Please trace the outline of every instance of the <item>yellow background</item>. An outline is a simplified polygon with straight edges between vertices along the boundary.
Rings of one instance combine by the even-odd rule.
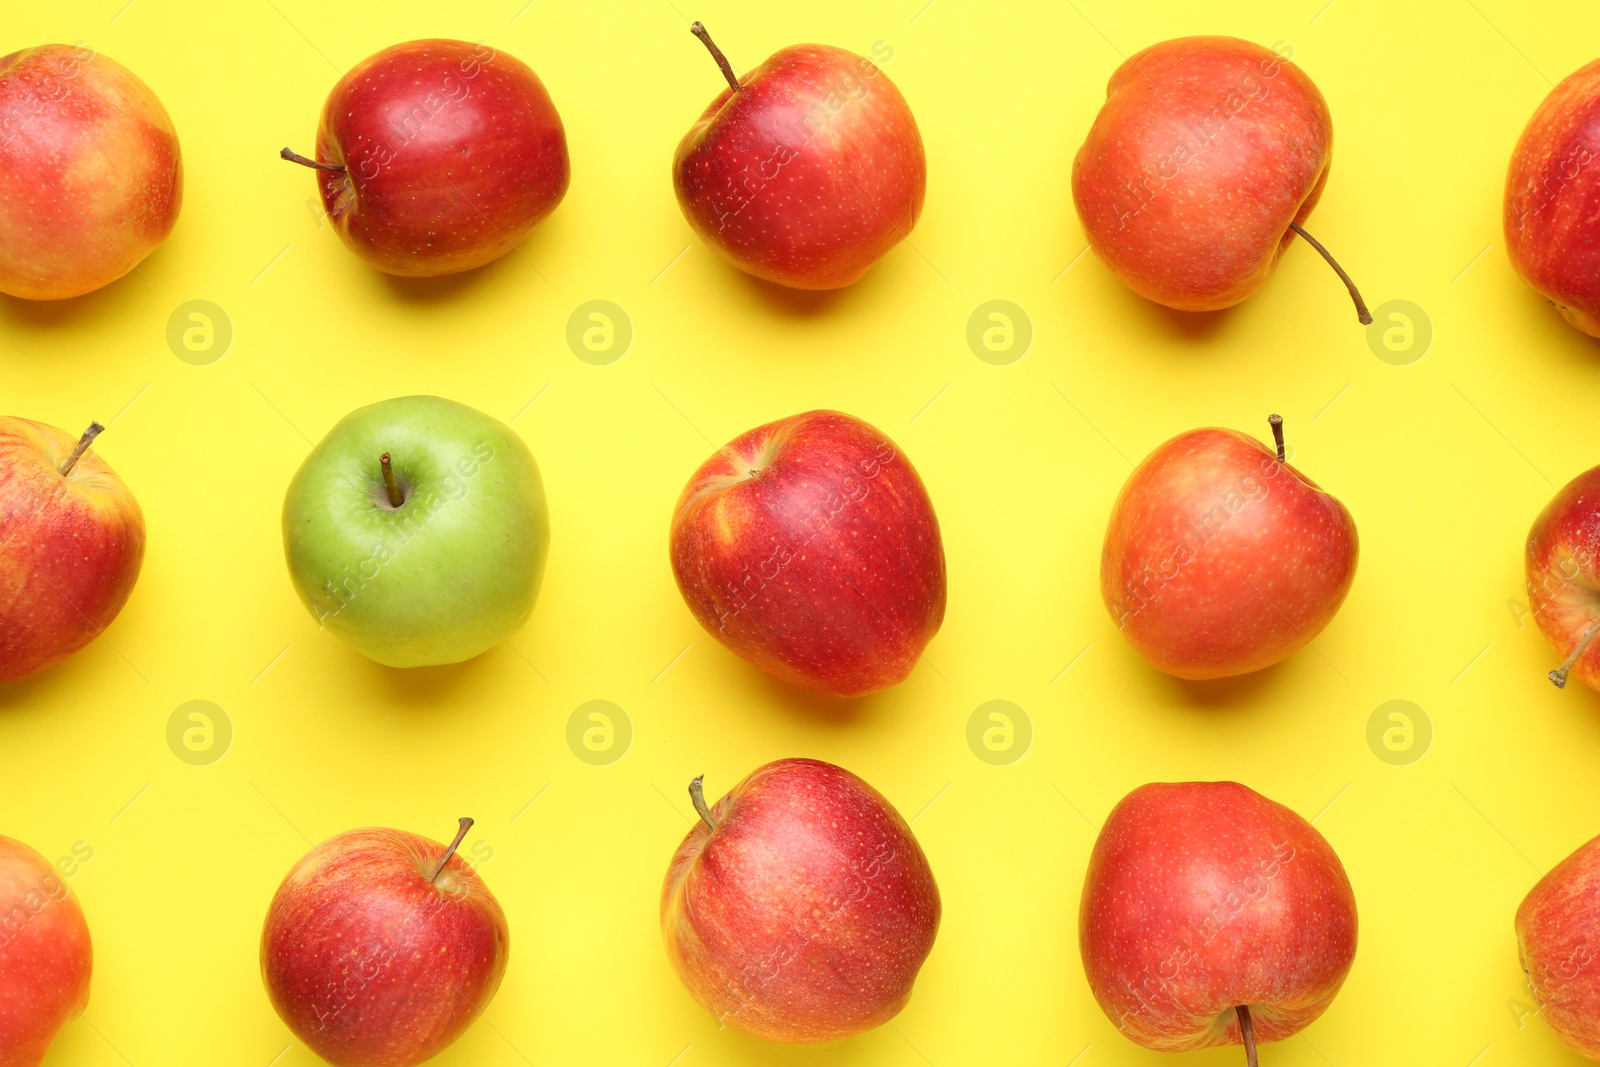
[[[1600,697],[1543,680],[1556,658],[1523,609],[1521,539],[1555,488],[1595,462],[1600,352],[1512,275],[1498,218],[1509,150],[1550,83],[1595,57],[1600,15],[1591,4],[1494,0],[992,4],[961,0],[745,4],[675,0],[313,3],[308,0],[60,0],[6,5],[0,50],[78,39],[135,70],[165,102],[182,137],[188,190],[175,234],[130,277],[95,295],[51,306],[0,298],[0,408],[67,428],[116,418],[98,446],[142,502],[150,549],[135,596],[104,639],[45,676],[0,689],[0,829],[56,858],[83,840],[96,854],[71,881],[90,919],[97,955],[91,1009],[58,1039],[49,1067],[313,1064],[267,1005],[256,967],[260,920],[279,879],[311,843],[356,825],[387,824],[447,839],[459,814],[479,819],[467,846],[510,916],[513,947],[507,981],[480,1023],[438,1064],[1169,1064],[1123,1039],[1091,1000],[1077,955],[1077,897],[1096,826],[1122,794],[1148,780],[1236,778],[1312,817],[1344,859],[1361,905],[1362,943],[1348,985],[1320,1022],[1262,1055],[1268,1067],[1573,1064],[1526,1002],[1511,926],[1515,907],[1539,875],[1600,829]],[[658,939],[659,879],[692,814],[683,787],[698,772],[716,796],[762,761],[816,755],[860,772],[911,818],[943,888],[944,925],[909,1006],[893,1025],[835,1046],[785,1049],[716,1028],[673,978]],[[715,645],[681,605],[666,559],[667,522],[679,488],[714,446],[761,422],[820,405],[855,413],[894,437],[925,478],[943,527],[951,579],[947,622],[908,683],[852,705],[787,690]],[[1407,298],[1433,319],[1433,349],[1408,367],[1376,359],[1336,278],[1299,244],[1261,293],[1198,324],[1134,298],[1089,254],[1070,201],[1069,167],[1122,53],[1196,32],[1286,43],[1329,100],[1337,133],[1331,180],[1310,222],[1377,304]],[[283,491],[310,444],[354,406],[415,392],[440,393],[516,423],[545,475],[555,530],[542,602],[515,641],[463,666],[403,673],[380,668],[316,629],[284,574],[278,520]],[[1187,685],[1150,671],[1119,638],[1097,594],[1100,534],[1130,462],[1182,429],[1217,424],[1265,434],[1267,413],[1282,412],[1299,467],[1345,501],[1359,524],[1363,557],[1349,602],[1312,649],[1259,676]],[[574,179],[567,199],[520,251],[477,273],[429,284],[397,284],[363,266],[318,219],[312,176],[275,158],[284,144],[311,152],[317,114],[339,71],[386,45],[424,35],[482,39],[537,69],[567,123]],[[668,164],[677,141],[722,83],[687,18],[703,18],[741,71],[796,41],[894,49],[884,68],[913,106],[928,149],[928,203],[912,238],[846,292],[799,296],[748,281],[695,240],[673,201]],[[569,314],[596,297],[622,305],[635,328],[631,351],[609,367],[581,363],[564,342]],[[169,315],[193,298],[223,306],[236,331],[231,352],[209,367],[179,362],[164,339]],[[230,752],[209,767],[181,763],[165,743],[168,716],[192,698],[219,704],[236,730]],[[1032,750],[1008,767],[981,763],[965,741],[968,716],[989,699],[1014,700],[1032,719]],[[614,700],[632,720],[632,750],[609,767],[581,763],[565,742],[569,714],[590,699]],[[1000,297],[1032,317],[1032,350],[1008,367],[981,363],[964,340],[971,310]],[[1424,759],[1393,767],[1367,747],[1368,716],[1391,698],[1418,703],[1436,733]],[[1243,1063],[1232,1048],[1183,1057],[1196,1067]]]

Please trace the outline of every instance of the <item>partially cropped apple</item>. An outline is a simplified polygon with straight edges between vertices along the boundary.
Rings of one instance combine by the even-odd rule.
[[[740,78],[698,21],[691,28],[711,52],[728,83],[681,141],[672,166],[677,199],[692,228],[727,262],[756,277],[794,288],[820,290],[846,287],[910,233],[922,209],[926,180],[925,152],[912,112],[895,86],[871,60],[837,47],[801,44],[783,49]]]
[[[1552,302],[1571,325],[1589,335],[1600,337],[1600,217],[1593,208],[1600,191],[1600,60],[1583,67],[1558,84],[1535,110],[1513,151],[1506,181],[1503,221],[1507,252],[1514,270],[1534,289]]]
[[[1541,878],[1519,907],[1514,921],[1519,953],[1530,989],[1547,1024],[1565,1047],[1591,1060],[1600,1061],[1600,837],[1585,844]]]
[[[0,835],[0,1067],[39,1067],[62,1025],[83,1013],[89,997],[93,956],[89,931],[81,907],[53,865],[28,845]]]
[[[1210,679],[1256,671],[1285,659],[1317,636],[1337,612],[1352,584],[1359,552],[1354,521],[1342,504],[1286,461],[1281,417],[1271,416],[1277,454],[1254,438],[1233,430],[1208,428],[1179,435],[1153,451],[1130,476],[1114,506],[1105,538],[1101,567],[1101,595],[1123,635],[1153,667],[1185,679]]]
[[[1557,688],[1564,688],[1571,674],[1591,688],[1600,689],[1600,646],[1593,643],[1600,630],[1600,466],[1584,472],[1563,487],[1536,518],[1528,536],[1525,553],[1526,586],[1531,612],[1542,633],[1563,657],[1563,662],[1548,675]]]
[[[1075,160],[1071,177],[1074,200],[1090,246],[1122,282],[1147,299],[1184,311],[1213,311],[1241,303],[1264,284],[1297,233],[1333,266],[1348,289],[1363,325],[1373,321],[1355,285],[1324,247],[1302,228],[1324,189],[1331,155],[1332,127],[1326,102],[1312,81],[1294,64],[1270,49],[1232,37],[1202,36],[1162,41],[1127,59],[1111,76],[1105,102]]]
[[[688,991],[725,1026],[768,1040],[795,1043],[833,1041],[889,1022],[908,1002],[917,973],[931,950],[940,921],[940,898],[930,867],[908,825],[888,801],[860,778],[834,765],[811,759],[785,759],[758,768],[713,806],[707,806],[698,777],[688,791],[701,818],[683,840],[671,862],[662,891],[661,922],[669,958]]]
[[[26,418],[0,417],[0,684],[40,672],[73,654],[99,636],[119,614],[137,582],[145,549],[145,525],[139,505],[117,474],[90,446],[103,428],[94,422],[81,437]]]
[[[455,1041],[488,1006],[500,985],[508,959],[509,937],[505,914],[480,877],[456,852],[473,822],[463,817],[456,839],[448,846],[404,831],[376,828],[348,831],[320,844],[294,866],[272,900],[262,935],[260,957],[263,980],[275,1010],[300,1040],[335,1067],[412,1067],[433,1057]]]
[[[889,439],[865,422],[837,412],[812,411],[757,427],[724,446],[698,469],[682,492],[672,519],[669,550],[677,585],[693,614],[709,633],[735,653],[793,685],[831,696],[857,697],[905,680],[943,620],[946,601],[945,563],[937,519],[917,472]]]
[[[314,160],[285,148],[281,157],[317,169],[318,186],[332,226],[350,249],[375,268],[393,275],[424,277],[456,273],[485,265],[510,251],[561,202],[569,185],[570,169],[563,124],[542,82],[528,66],[509,54],[463,41],[432,39],[394,45],[362,61],[345,74],[329,95],[321,116]]]
[[[1095,842],[1083,888],[1079,922],[1080,949],[1089,985],[1102,1009],[1125,1036],[1145,1048],[1169,1053],[1243,1043],[1250,1067],[1256,1067],[1256,1044],[1282,1040],[1302,1030],[1326,1010],[1349,973],[1357,945],[1357,907],[1346,873],[1329,843],[1300,815],[1235,782],[1150,783],[1133,791],[1114,808]]]
[[[183,184],[180,148],[171,119],[153,92],[128,69],[84,46],[45,45],[0,56],[0,292],[37,301],[79,297],[128,274],[169,235],[180,211]]]
[[[549,542],[549,520],[539,471],[529,448],[509,426],[475,409],[435,396],[412,396],[371,404],[344,417],[309,455],[289,486],[283,509],[283,532],[289,571],[297,592],[318,623],[378,662],[395,668],[447,664],[470,659],[513,635],[530,617],[540,588]]]

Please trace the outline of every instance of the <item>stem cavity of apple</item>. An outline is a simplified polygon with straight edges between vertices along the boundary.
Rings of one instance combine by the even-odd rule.
[[[344,165],[327,163],[312,159],[295,152],[286,147],[281,150],[280,155],[282,159],[315,169],[336,173],[345,173],[347,169]]]
[[[465,837],[475,822],[471,817],[460,817],[458,831],[455,837],[444,853],[429,880],[430,884],[434,884],[462,843]]]
[[[1550,671],[1547,677],[1559,689],[1564,689],[1571,669],[1600,631],[1600,623],[1595,623],[1582,637],[1572,652],[1558,669]]]
[[[80,459],[88,450],[97,436],[104,431],[105,427],[97,422],[92,421],[77,443],[73,450],[60,468],[60,472],[63,477],[70,475]]]
[[[1269,414],[1269,424],[1272,430],[1276,447],[1277,458],[1280,463],[1286,462],[1286,449],[1283,428],[1283,420],[1281,414]]]
[[[1256,1044],[1252,1019],[1248,1007],[1240,1004],[1236,1009],[1247,1059],[1247,1067],[1258,1067],[1258,1062]]]
[[[708,828],[713,831],[717,829],[717,824],[705,799],[703,791],[703,775],[695,777],[689,785],[688,790],[693,806]]]
[[[1373,318],[1354,281],[1324,246],[1297,223],[1290,222],[1290,228],[1312,246],[1327,262],[1335,271],[1346,286],[1356,307],[1359,322],[1364,326],[1373,323]]]
[[[391,508],[399,509],[405,501],[397,482],[392,466],[390,453],[386,452],[380,456],[380,466]]]
[[[721,50],[715,44],[701,22],[695,20],[690,27],[690,32],[703,43],[717,63],[724,76],[728,82],[732,91],[736,93],[742,89],[738,78],[733,71],[731,65]]]

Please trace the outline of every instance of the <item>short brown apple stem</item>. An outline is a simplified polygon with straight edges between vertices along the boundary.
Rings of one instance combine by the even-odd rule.
[[[1583,655],[1600,630],[1600,623],[1595,623],[1582,637],[1572,652],[1558,669],[1550,671],[1548,675],[1549,680],[1559,689],[1564,689],[1571,669],[1579,658]]]
[[[1240,1004],[1236,1009],[1247,1059],[1247,1067],[1258,1067],[1258,1061],[1256,1043],[1252,1019],[1248,1007]]]
[[[81,458],[88,450],[97,436],[106,428],[97,422],[92,421],[60,469],[60,473],[64,476],[70,475]]]
[[[398,508],[405,502],[393,471],[390,453],[386,452],[380,455],[380,466],[390,504],[392,508]]]
[[[1346,286],[1358,312],[1358,320],[1363,326],[1373,323],[1373,318],[1353,280],[1326,248],[1297,223],[1291,223],[1290,228],[1311,245],[1331,266]]]
[[[1269,414],[1269,424],[1272,430],[1276,447],[1277,458],[1280,463],[1286,462],[1286,449],[1283,428],[1283,420],[1281,414]]]
[[[703,791],[703,775],[695,777],[689,785],[688,790],[693,806],[709,829],[713,830],[717,829],[717,824],[705,799]]]
[[[429,880],[430,884],[435,883],[453,855],[457,852],[465,837],[475,822],[471,817],[460,817],[458,833],[445,851]]]
[[[286,147],[280,151],[280,158],[311,168],[337,173],[345,173],[347,168],[343,165],[327,163],[306,157]]]
[[[729,84],[732,91],[736,93],[742,89],[738,78],[733,71],[731,65],[723,53],[714,42],[701,22],[695,21],[690,28],[691,33],[703,43],[715,60]]]

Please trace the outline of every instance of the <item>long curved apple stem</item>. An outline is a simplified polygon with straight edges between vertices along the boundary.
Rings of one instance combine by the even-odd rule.
[[[345,165],[326,163],[309,158],[284,147],[280,153],[280,158],[316,169],[338,173],[345,173],[347,169]]]
[[[1324,246],[1297,223],[1291,223],[1290,228],[1306,241],[1327,261],[1347,287],[1357,310],[1359,322],[1363,325],[1371,324],[1373,319],[1354,281]]]
[[[1240,1004],[1236,1009],[1247,1059],[1247,1067],[1258,1067],[1258,1059],[1253,1024],[1248,1007]]]
[[[430,884],[435,882],[444,869],[450,859],[456,852],[474,823],[473,819],[469,817],[460,817],[459,822],[459,828],[455,837],[444,853],[430,879]]]
[[[1571,653],[1558,669],[1550,671],[1548,675],[1549,680],[1559,689],[1564,689],[1571,669],[1576,662],[1584,653],[1593,640],[1600,631],[1600,623],[1596,623],[1585,633]]]
[[[390,452],[385,452],[380,457],[380,465],[389,501],[392,507],[397,509],[405,502],[398,485],[392,467]]]
[[[1286,462],[1286,449],[1283,428],[1283,420],[1281,414],[1269,414],[1269,424],[1272,430],[1276,446],[1277,458],[1280,463]]]
[[[106,428],[97,422],[92,421],[60,469],[60,473],[64,476],[69,475],[81,458],[90,447],[97,436]]]
[[[694,807],[709,829],[713,830],[717,829],[717,824],[713,818],[703,792],[703,774],[694,778],[689,785],[688,790]]]
[[[732,69],[731,65],[721,50],[715,44],[701,22],[695,21],[690,28],[691,33],[703,43],[717,63],[733,92],[737,93],[741,88],[739,81]]]

